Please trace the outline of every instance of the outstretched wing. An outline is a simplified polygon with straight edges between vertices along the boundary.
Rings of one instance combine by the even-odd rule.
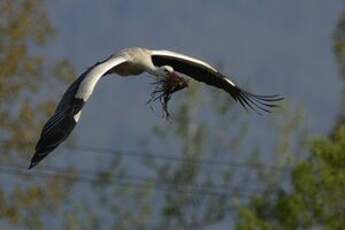
[[[185,55],[170,51],[164,50],[152,50],[151,55],[152,61],[154,65],[159,66],[168,65],[174,68],[175,71],[182,73],[198,81],[203,82],[207,84],[224,90],[228,93],[233,97],[235,101],[239,102],[245,109],[249,108],[259,113],[262,111],[270,113],[270,108],[276,106],[274,103],[283,99],[283,98],[278,95],[258,95],[250,93],[244,90],[239,87],[233,82],[213,67],[207,63],[202,61]]]
[[[97,63],[88,69],[78,78],[73,82],[65,92],[57,107],[55,112],[49,119],[43,127],[40,138],[35,148],[35,154],[33,155],[29,169],[35,166],[52,151],[59,146],[62,142],[66,140],[74,128],[78,121],[85,103],[91,95],[99,79],[117,66],[128,61],[123,57],[111,56],[105,60]]]

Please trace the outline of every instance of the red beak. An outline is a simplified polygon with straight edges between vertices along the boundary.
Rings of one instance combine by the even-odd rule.
[[[170,73],[170,76],[172,80],[177,80],[181,78],[176,71],[174,71]]]
[[[182,89],[188,87],[188,81],[181,77],[179,75],[177,72],[174,71],[170,73],[169,78],[169,82],[171,93],[173,93]]]

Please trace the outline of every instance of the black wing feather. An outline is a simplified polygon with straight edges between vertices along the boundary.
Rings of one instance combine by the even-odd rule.
[[[74,119],[74,115],[81,111],[82,108],[85,103],[82,99],[78,99],[74,97],[82,80],[83,80],[88,72],[87,71],[83,74],[71,84],[64,94],[57,107],[54,114],[51,116],[44,126],[41,133],[40,138],[35,148],[35,154],[33,155],[29,169],[33,168],[35,166],[52,151],[62,143],[70,134],[76,125],[76,121]]]
[[[159,66],[168,65],[174,68],[174,70],[184,74],[196,80],[207,84],[224,90],[232,96],[236,102],[239,102],[245,109],[249,108],[256,112],[260,114],[260,111],[271,113],[270,108],[277,106],[274,103],[284,99],[278,95],[258,95],[247,92],[237,86],[230,83],[224,75],[206,66],[193,62],[189,60],[167,55],[158,55],[152,54],[152,61],[154,65]]]
[[[96,66],[105,62],[109,59],[115,57],[112,55],[101,62],[98,62],[89,68],[69,86],[56,108],[55,112],[49,120],[47,121],[42,130],[40,138],[35,148],[35,153],[32,158],[29,168],[30,169],[36,165],[45,157],[52,151],[62,143],[70,134],[76,125],[76,121],[73,117],[80,112],[86,102],[82,99],[80,99],[75,97],[81,83],[86,77],[91,70]],[[102,75],[110,74],[114,69],[114,68]]]

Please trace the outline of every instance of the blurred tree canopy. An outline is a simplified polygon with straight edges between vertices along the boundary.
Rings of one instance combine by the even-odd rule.
[[[345,164],[345,127],[343,126],[338,128],[333,138],[319,138],[313,142],[310,155],[307,159],[303,160],[296,165],[291,173],[291,185],[287,188],[283,186],[276,188],[275,192],[269,191],[262,196],[254,197],[250,202],[249,207],[240,209],[240,220],[236,229],[311,229],[315,228],[328,229],[343,229],[345,225]]]
[[[278,187],[273,191],[268,191],[263,195],[253,197],[247,207],[240,207],[239,218],[236,225],[237,229],[344,229],[345,223],[345,153],[345,141],[344,110],[341,109],[339,117],[328,137],[324,137],[318,138],[311,143],[308,156],[291,169],[291,181],[289,185],[283,184]],[[341,15],[334,34],[334,51],[338,61],[340,69],[341,78],[345,81],[345,13]],[[345,100],[343,96],[343,105]]]
[[[47,74],[44,67],[44,57],[34,54],[31,50],[35,47],[44,47],[53,34],[53,29],[46,14],[42,0],[1,0],[0,5],[0,118],[0,131],[1,167],[13,165],[26,165],[30,156],[33,147],[31,143],[35,140],[39,134],[42,121],[53,107],[53,101],[49,100],[38,102],[31,99],[50,78],[44,78],[42,73]],[[30,229],[42,229],[44,214],[52,213],[61,205],[61,201],[66,198],[72,181],[60,181],[55,175],[40,180],[40,183],[30,183],[31,179],[25,176],[10,176],[3,174],[0,183],[0,215],[2,226],[12,225],[25,226]],[[62,74],[72,75],[72,68]],[[56,78],[61,84],[65,82]]]

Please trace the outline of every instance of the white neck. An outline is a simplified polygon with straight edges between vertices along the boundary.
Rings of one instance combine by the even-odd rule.
[[[162,77],[161,69],[160,68],[153,65],[145,71],[149,72],[148,73],[156,77]]]

